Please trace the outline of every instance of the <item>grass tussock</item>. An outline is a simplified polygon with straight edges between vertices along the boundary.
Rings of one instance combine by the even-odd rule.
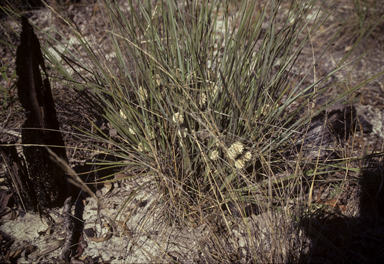
[[[133,1],[129,0],[129,11],[122,11],[114,1],[105,0],[98,3],[109,26],[108,35],[113,51],[94,46],[91,38],[83,36],[81,30],[62,14],[57,13],[58,17],[71,28],[75,40],[65,42],[66,36],[56,39],[53,34],[46,34],[46,55],[57,79],[89,96],[116,133],[113,137],[93,126],[100,133],[82,132],[97,141],[109,143],[108,147],[93,146],[105,153],[117,157],[124,162],[113,162],[108,166],[120,167],[128,177],[152,176],[161,195],[159,202],[164,205],[163,212],[169,224],[194,227],[206,224],[216,230],[215,235],[201,243],[202,262],[231,262],[245,258],[250,261],[285,262],[296,261],[305,243],[298,235],[296,216],[314,211],[312,203],[317,177],[332,170],[336,172],[350,170],[346,164],[351,157],[331,163],[318,159],[308,160],[299,148],[294,159],[288,157],[299,138],[305,136],[306,127],[314,117],[333,104],[343,99],[377,76],[373,76],[346,91],[338,89],[338,84],[329,82],[330,77],[354,61],[347,60],[350,52],[331,73],[307,86],[303,84],[310,71],[300,75],[293,73],[294,66],[302,50],[332,12],[324,7],[320,10],[316,1],[294,1],[283,17],[278,14],[281,1],[268,1],[263,5],[254,1]],[[219,237],[230,236],[238,218],[246,229],[247,252],[234,250],[229,254]],[[262,220],[271,230],[261,244],[254,236],[249,218],[251,214],[263,215]],[[338,92],[333,99],[318,108],[312,104],[332,89]],[[73,52],[67,51],[70,45],[77,45]],[[49,43],[59,44],[60,49],[50,47]],[[361,39],[352,45],[357,48]]]

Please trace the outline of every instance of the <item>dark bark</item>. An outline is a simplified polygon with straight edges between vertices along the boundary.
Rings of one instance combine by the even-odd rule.
[[[28,211],[34,210],[37,205],[37,201],[30,181],[29,180],[25,165],[19,157],[15,146],[3,146],[1,149],[1,155],[6,166],[6,178],[7,184],[10,188],[13,194],[15,201],[23,210]]]
[[[17,50],[16,57],[16,70],[19,77],[17,85],[19,98],[22,105],[25,109],[27,119],[23,125],[22,134],[23,151],[28,167],[29,178],[38,201],[39,205],[43,207],[49,207],[61,205],[68,193],[64,172],[63,170],[51,161],[50,156],[45,148],[46,145],[61,158],[67,161],[63,138],[59,130],[59,123],[57,119],[55,107],[47,74],[42,53],[41,53],[39,41],[26,17],[22,17],[22,31],[20,37],[20,45]]]

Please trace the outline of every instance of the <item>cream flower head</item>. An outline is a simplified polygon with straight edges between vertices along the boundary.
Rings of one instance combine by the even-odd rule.
[[[184,120],[184,119],[183,115],[178,112],[173,115],[173,120],[175,123],[179,123],[179,125],[183,124]]]
[[[187,132],[188,132],[187,128],[181,128],[181,129],[177,131],[177,135],[180,137],[185,138],[187,136]]]
[[[149,133],[149,135],[148,135],[150,139],[151,140],[155,139],[155,132],[152,130],[150,130]]]
[[[141,85],[139,88],[139,95],[141,100],[144,101],[147,99],[148,99],[148,94],[146,89],[144,89]]]
[[[140,142],[138,145],[138,150],[139,152],[143,152],[144,151],[143,146],[144,145]]]
[[[235,162],[235,166],[237,169],[241,169],[244,168],[245,164],[244,160],[242,159],[237,160]]]
[[[120,109],[120,113],[119,111],[121,117],[124,119],[127,119],[127,117],[122,110],[123,109]]]
[[[202,93],[199,97],[199,106],[202,107],[204,106],[207,100],[207,97],[205,93]]]
[[[238,155],[242,154],[244,147],[242,143],[240,142],[236,142],[231,145],[231,146],[228,150],[228,155],[230,159],[235,160],[235,159]]]
[[[246,153],[242,159],[246,162],[250,161],[252,157],[252,153],[249,151],[247,152]]]
[[[219,152],[216,150],[215,150],[211,152],[209,156],[211,160],[217,160],[219,156]]]
[[[252,157],[252,155],[250,151],[247,151],[243,157],[235,161],[235,167],[239,169],[245,168],[244,167],[246,162],[250,161],[250,160]]]
[[[131,128],[128,129],[129,131],[132,135],[136,135],[135,131]]]

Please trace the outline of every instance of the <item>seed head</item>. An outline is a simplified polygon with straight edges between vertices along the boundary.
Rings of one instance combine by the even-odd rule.
[[[173,119],[173,120],[175,123],[179,123],[179,125],[183,124],[184,120],[183,115],[178,112],[174,114]]]
[[[136,135],[135,131],[131,128],[129,128],[129,132],[133,135]]]
[[[246,162],[250,161],[252,157],[252,153],[249,151],[247,152],[246,153],[242,159]]]
[[[242,154],[244,146],[243,145],[241,142],[236,142],[232,144],[232,145],[228,150],[228,155],[230,159],[235,160],[235,159],[238,155]]]
[[[217,150],[215,150],[211,152],[210,157],[211,160],[217,160],[219,156],[219,154]]]
[[[139,88],[139,95],[141,100],[144,101],[147,99],[148,99],[148,95],[147,90],[145,90],[141,85]]]
[[[144,151],[143,146],[144,145],[140,142],[138,145],[138,148],[139,152],[143,152]]]
[[[185,138],[187,136],[187,132],[188,132],[187,128],[183,128],[179,130],[178,131],[177,133],[179,137],[181,137]]]
[[[240,169],[244,168],[245,164],[244,160],[242,159],[238,159],[240,160],[236,160],[235,163],[235,167],[239,169]]]
[[[199,98],[199,106],[202,107],[205,105],[207,98],[206,94],[204,93],[202,93]]]
[[[120,109],[120,113],[119,111],[121,117],[124,119],[127,119],[127,117],[122,110],[123,109]]]

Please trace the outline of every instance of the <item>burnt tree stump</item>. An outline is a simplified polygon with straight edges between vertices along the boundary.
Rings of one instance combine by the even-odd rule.
[[[1,156],[6,166],[6,176],[7,184],[12,192],[16,202],[24,211],[33,211],[37,203],[35,195],[27,173],[26,168],[19,156],[17,150],[15,146],[3,146],[0,151]]]
[[[19,99],[25,110],[27,118],[22,128],[22,137],[23,151],[28,168],[29,180],[37,200],[38,205],[35,206],[37,210],[41,207],[46,208],[57,206],[61,206],[68,194],[68,189],[64,171],[50,159],[50,155],[44,146],[47,146],[61,158],[67,161],[63,138],[60,132],[50,85],[42,53],[40,47],[39,41],[26,17],[22,17],[22,31],[20,37],[20,44],[17,50],[16,57],[16,71],[19,78],[17,83]]]

